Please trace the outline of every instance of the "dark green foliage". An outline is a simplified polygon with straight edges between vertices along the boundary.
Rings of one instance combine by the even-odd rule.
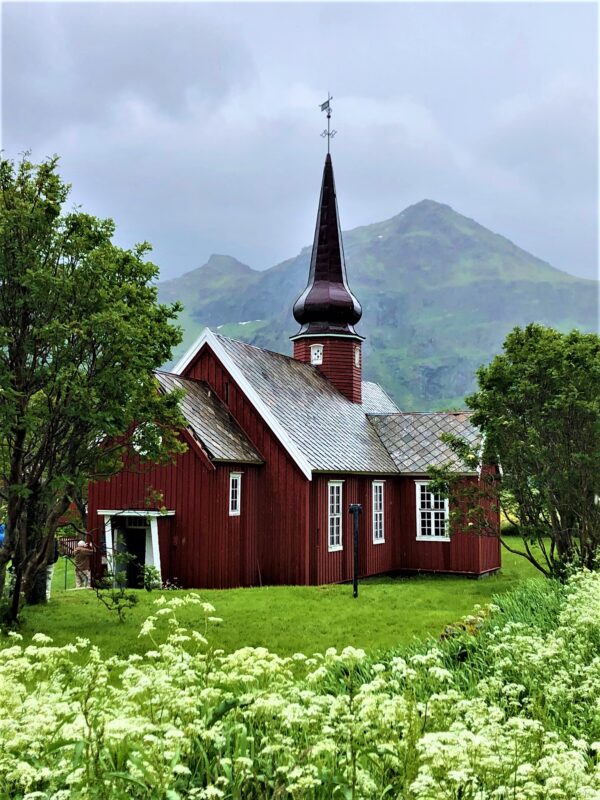
[[[0,557],[0,589],[6,563],[12,558],[17,576],[11,613],[16,617],[20,592],[30,595],[36,577],[49,558],[57,523],[72,499],[82,498],[88,481],[117,471],[136,425],[144,426],[144,445],[149,458],[165,458],[179,450],[177,396],[159,396],[152,370],[171,357],[171,350],[181,339],[180,331],[171,324],[180,307],[158,304],[154,282],[159,269],[144,258],[150,247],[144,243],[126,251],[113,245],[114,222],[101,220],[77,210],[64,212],[70,190],[57,173],[57,157],[35,166],[24,157],[19,164],[0,159],[0,500],[6,503],[7,536]]]
[[[484,433],[483,463],[500,465],[502,473],[500,499],[505,518],[519,530],[525,556],[546,575],[565,577],[571,565],[597,569],[600,550],[600,336],[575,330],[567,334],[531,323],[523,329],[515,328],[506,339],[503,352],[477,371],[479,390],[466,400],[473,413],[472,421]],[[476,518],[477,506],[472,502],[464,504],[465,492],[455,478],[441,470],[432,470],[437,479],[447,484],[454,498],[455,522],[471,525],[482,533],[485,520]],[[470,487],[469,491],[484,494],[492,502],[498,489],[494,476],[484,476],[479,487]],[[480,458],[480,454],[469,451],[464,442],[448,437],[447,441],[472,464]],[[533,553],[532,544],[539,546],[539,552]]]
[[[367,337],[364,346],[364,378],[380,382],[403,410],[431,410],[464,405],[464,396],[475,389],[474,371],[500,351],[504,337],[514,326],[536,321],[565,331],[574,327],[596,330],[598,310],[597,283],[563,273],[445,205],[424,200],[389,220],[349,231],[343,235],[350,287],[363,305],[364,314],[358,330]],[[310,248],[305,248],[298,256],[262,272],[256,271],[227,256],[213,256],[205,266],[158,286],[162,301],[183,300],[185,308],[180,320],[186,331],[179,353],[208,325],[232,337],[284,353],[290,353],[289,336],[297,331],[291,312],[292,304],[305,287],[309,270]]]

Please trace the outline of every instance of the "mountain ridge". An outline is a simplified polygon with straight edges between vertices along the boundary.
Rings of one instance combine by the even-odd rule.
[[[364,346],[365,379],[378,381],[405,410],[432,410],[462,404],[465,395],[474,389],[474,370],[500,350],[504,337],[514,325],[536,321],[566,330],[575,327],[593,331],[597,323],[597,281],[575,277],[528,253],[510,240],[453,210],[449,205],[425,198],[386,220],[357,227],[342,233],[349,283],[365,310],[358,332],[367,337]],[[157,286],[161,302],[180,300],[186,305],[180,319],[186,336],[176,355],[184,351],[205,325],[218,328],[222,333],[283,353],[290,353],[289,337],[297,331],[290,308],[307,283],[311,246],[306,246],[295,256],[263,270],[254,269],[230,256],[213,254],[205,264]]]

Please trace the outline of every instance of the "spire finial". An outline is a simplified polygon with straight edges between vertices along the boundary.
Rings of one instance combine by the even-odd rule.
[[[336,130],[331,130],[330,126],[330,122],[331,116],[332,111],[330,103],[333,98],[328,91],[328,99],[320,105],[320,109],[327,112],[327,129],[322,132],[321,135],[323,137],[327,137],[327,149],[328,155],[330,152],[330,142],[331,138],[335,136],[337,132]]]

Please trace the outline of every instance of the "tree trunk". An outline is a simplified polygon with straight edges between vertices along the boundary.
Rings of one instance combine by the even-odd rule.
[[[46,578],[47,572],[44,566],[35,576],[31,582],[25,594],[25,602],[29,605],[37,605],[47,603],[46,588]]]
[[[3,598],[5,590],[6,584],[6,577],[7,563],[0,563],[0,598]]]
[[[13,589],[9,619],[10,622],[14,623],[18,622],[20,602],[22,579],[22,573],[20,569],[16,570],[14,589]]]

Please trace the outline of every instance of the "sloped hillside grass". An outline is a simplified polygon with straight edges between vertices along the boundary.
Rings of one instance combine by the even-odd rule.
[[[351,585],[338,585],[318,587],[268,587],[219,591],[202,590],[198,592],[202,599],[216,606],[225,622],[212,632],[212,643],[228,652],[247,646],[266,647],[282,656],[351,645],[372,653],[432,636],[439,637],[445,627],[471,611],[474,605],[489,603],[494,595],[510,590],[537,573],[525,559],[503,552],[503,568],[499,574],[480,579],[445,576],[414,576],[406,578],[377,578],[361,581],[358,600],[353,599]],[[139,601],[121,626],[98,602],[93,592],[86,590],[74,591],[74,568],[68,561],[67,588],[65,592],[65,561],[60,559],[55,570],[52,598],[48,607],[25,608],[22,633],[28,642],[37,631],[49,636],[58,644],[65,644],[84,635],[106,655],[126,656],[144,651],[145,644],[137,636],[140,624],[152,612],[154,600],[161,594],[185,597],[186,592],[136,592]],[[203,622],[194,605],[182,609],[181,623],[193,627]]]
[[[502,797],[514,800],[591,800],[600,797],[600,574],[581,573],[564,586],[537,578],[503,597],[488,611],[480,610],[444,640],[396,650],[375,659],[354,646],[319,654],[279,656],[263,648],[243,648],[229,655],[212,646],[212,627],[218,624],[214,608],[193,593],[158,597],[151,617],[140,628],[145,654],[106,658],[84,638],[59,648],[41,633],[26,647],[17,634],[0,651],[0,738],[0,796],[15,799],[211,798],[308,800],[398,798],[405,800],[483,800]],[[204,620],[201,632],[180,624],[183,613],[193,607]]]

